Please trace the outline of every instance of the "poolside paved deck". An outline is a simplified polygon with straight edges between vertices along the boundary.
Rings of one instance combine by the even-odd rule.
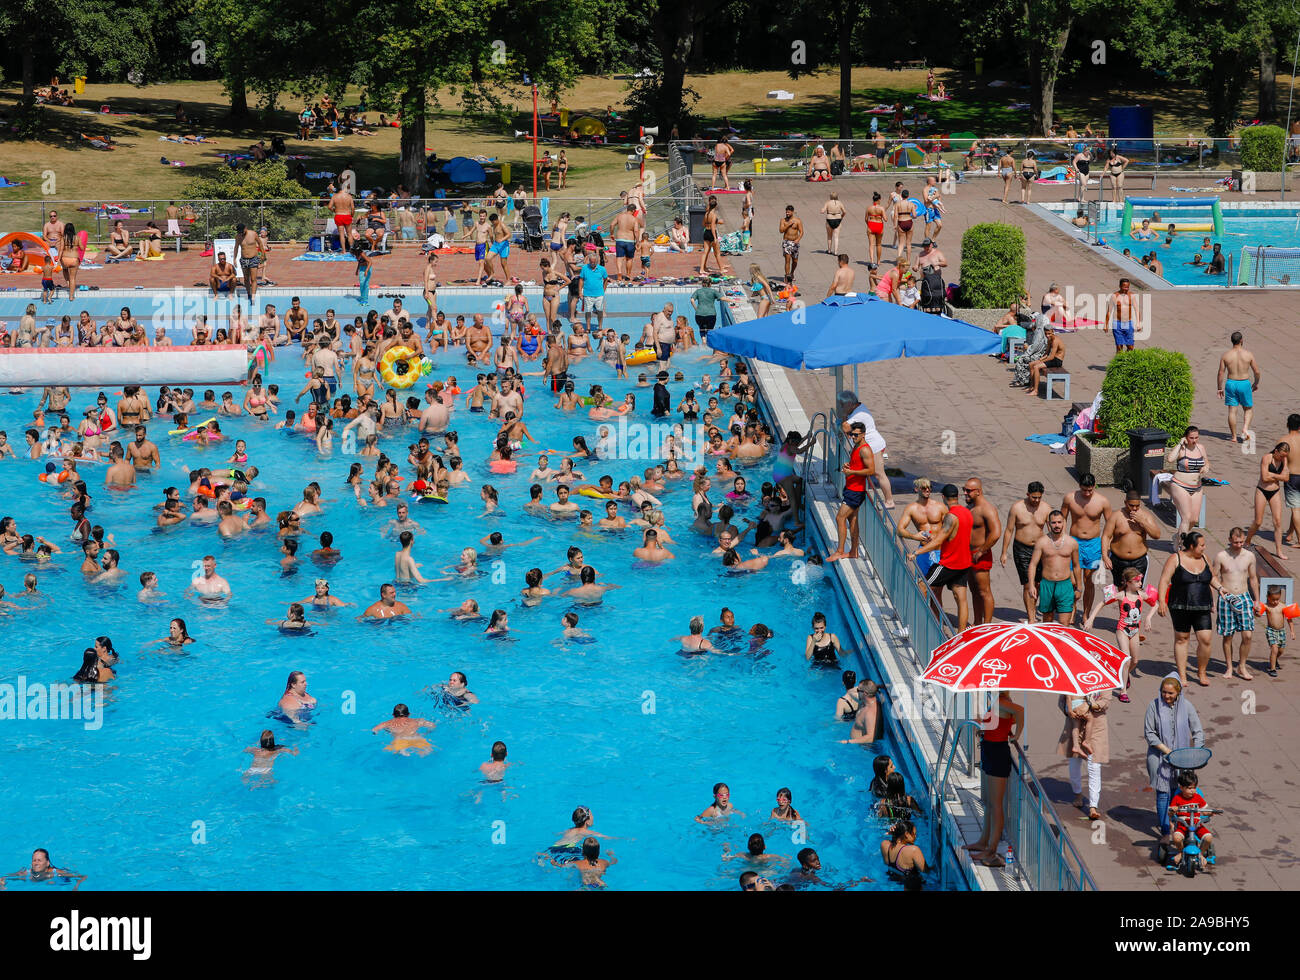
[[[1172,667],[1172,629],[1157,616],[1128,705],[1113,702],[1110,712],[1111,762],[1104,767],[1101,807],[1106,821],[1095,830],[1072,809],[1065,761],[1054,753],[1062,722],[1053,698],[1028,696],[1026,749],[1101,889],[1300,889],[1295,843],[1300,835],[1300,667],[1293,666],[1274,681],[1257,668],[1255,681],[1222,680],[1223,660],[1212,661],[1211,688],[1190,690],[1215,756],[1201,783],[1208,800],[1228,811],[1215,822],[1222,858],[1216,875],[1190,883],[1152,864],[1154,796],[1146,787],[1142,718],[1160,676]],[[1054,505],[1075,486],[1071,459],[1024,440],[1028,434],[1058,431],[1066,403],[1031,397],[1008,387],[1008,369],[988,357],[915,359],[860,366],[859,391],[889,443],[890,465],[903,468],[907,478],[894,481],[899,501],[908,501],[914,475],[955,483],[977,474],[1001,514],[1034,478],[1043,482]],[[1191,362],[1197,387],[1193,422],[1201,426],[1215,470],[1232,485],[1210,490],[1207,517],[1212,553],[1225,546],[1228,527],[1250,523],[1258,460],[1227,441],[1223,405],[1215,398],[1215,370],[1230,331],[1242,328],[1264,371],[1254,426],[1262,446],[1285,434],[1285,416],[1300,409],[1292,294],[1234,289],[1210,292],[1159,291],[1152,294],[1152,336],[1142,343],[1182,350]],[[837,191],[850,215],[842,227],[841,248],[854,258],[860,288],[865,286],[863,214],[873,188],[886,197],[897,175],[813,184],[787,179],[758,182],[753,258],[770,276],[783,270],[776,227],[785,203],[794,203],[808,229],[797,278],[809,303],[825,296],[835,259],[815,251],[826,246],[819,210],[831,188]],[[976,178],[945,199],[950,212],[939,242],[949,262],[948,281],[959,279],[961,232],[972,223],[997,220],[1019,224],[1026,230],[1030,291],[1036,300],[1052,280],[1081,292],[1109,294],[1121,274],[1088,246],[1073,242],[1018,206],[1002,206],[1000,181]],[[1074,401],[1088,401],[1096,394],[1114,347],[1100,331],[1082,331],[1065,337]],[[808,413],[833,404],[831,372],[786,372]],[[994,566],[998,618],[1013,619],[1023,615],[1015,572]],[[1035,200],[1068,200],[1070,191],[1037,185]],[[739,222],[737,198],[721,198],[727,222]],[[1209,180],[1184,176],[1157,184],[1205,185]],[[1097,631],[1110,637],[1114,620],[1102,616]],[[955,434],[955,453],[944,454],[946,430]],[[1167,516],[1165,540],[1156,544],[1162,558],[1170,550]],[[906,184],[917,194],[923,181],[913,177]],[[1118,506],[1119,492],[1108,488],[1105,495]],[[751,258],[733,258],[743,272]]]

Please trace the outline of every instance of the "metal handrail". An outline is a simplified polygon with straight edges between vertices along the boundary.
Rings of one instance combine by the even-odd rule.
[[[944,860],[947,831],[946,824],[942,817],[947,798],[948,780],[962,733],[969,728],[972,738],[981,725],[976,720],[965,720],[958,725],[950,744],[947,739],[950,725],[945,725],[944,740],[941,744],[936,762],[936,770],[940,775],[932,782],[931,811],[933,819],[931,835],[931,852],[940,868],[941,890],[947,886],[949,861]],[[946,749],[948,758],[943,758]]]
[[[1097,886],[1019,744],[1013,742],[1017,789],[1015,804],[1010,814],[1008,838],[1014,838],[1018,865],[1034,890],[1077,891],[1097,891]]]

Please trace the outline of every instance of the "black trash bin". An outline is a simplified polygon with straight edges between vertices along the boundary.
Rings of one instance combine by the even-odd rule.
[[[693,146],[686,143],[678,144],[678,149],[687,176],[693,175],[693,170],[695,159],[695,150]]]
[[[1131,483],[1139,492],[1145,494],[1150,483],[1149,469],[1162,467],[1170,434],[1164,430],[1156,428],[1137,428],[1127,430],[1130,441],[1129,470]]]
[[[703,217],[707,209],[705,205],[692,204],[688,206],[688,229],[690,242],[699,243],[703,241]]]

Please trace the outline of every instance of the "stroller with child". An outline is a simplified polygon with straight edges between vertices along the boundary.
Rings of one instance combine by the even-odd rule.
[[[546,244],[546,237],[541,210],[536,205],[527,205],[519,211],[523,225],[523,247],[525,251],[538,251],[544,248]]]

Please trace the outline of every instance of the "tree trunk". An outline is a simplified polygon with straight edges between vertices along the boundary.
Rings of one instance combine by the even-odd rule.
[[[231,106],[229,115],[232,120],[246,120],[250,115],[248,104],[246,86],[242,72],[228,79],[228,85],[230,93]]]
[[[653,34],[662,60],[662,75],[656,100],[656,121],[663,133],[670,132],[673,126],[683,122],[683,98],[687,68],[695,46],[697,27],[706,22],[720,5],[721,0],[659,0],[652,18]]]
[[[1054,94],[1062,60],[1068,41],[1074,18],[1073,11],[1063,15],[1063,23],[1041,23],[1036,13],[1037,0],[1025,0],[1024,9],[1029,37],[1028,54],[1030,77],[1039,87],[1038,97],[1031,105],[1032,127],[1038,135],[1046,137],[1054,124]]]
[[[840,6],[839,19],[839,58],[840,76],[839,117],[840,139],[848,140],[852,138],[852,117],[851,106],[852,90],[851,75],[852,71],[851,42],[856,10],[851,1]]]
[[[425,92],[422,86],[404,91],[401,102],[400,171],[402,183],[414,194],[424,195],[427,189],[425,177],[425,159],[426,103]]]
[[[22,103],[24,110],[30,111],[35,106],[35,74],[34,45],[23,45],[22,66],[22,82],[23,88]]]
[[[1270,36],[1261,48],[1258,87],[1258,117],[1263,122],[1270,122],[1277,118],[1276,70],[1277,58],[1277,51]]]

